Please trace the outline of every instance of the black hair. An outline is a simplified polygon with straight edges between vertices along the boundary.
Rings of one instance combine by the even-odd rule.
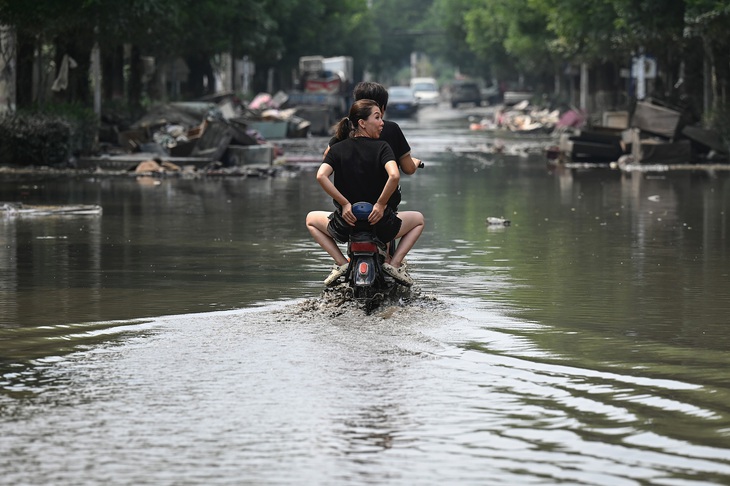
[[[338,140],[343,140],[349,137],[355,130],[358,126],[358,120],[366,120],[372,113],[374,108],[380,108],[379,104],[375,101],[370,99],[362,99],[354,102],[350,109],[348,117],[342,118],[335,128],[335,135]]]
[[[353,97],[355,100],[368,99],[373,100],[380,106],[381,111],[385,111],[388,103],[388,98],[389,98],[387,89],[381,84],[374,82],[359,82],[353,90]]]

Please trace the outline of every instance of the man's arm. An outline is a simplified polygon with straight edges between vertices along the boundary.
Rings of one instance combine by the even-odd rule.
[[[399,162],[401,169],[405,174],[410,175],[415,173],[422,160],[412,157],[410,152],[409,152],[400,157]]]

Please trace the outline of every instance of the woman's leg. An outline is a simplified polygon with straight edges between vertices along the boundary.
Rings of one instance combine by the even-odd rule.
[[[307,228],[314,239],[335,261],[339,265],[346,264],[348,261],[333,238],[332,238],[327,230],[330,212],[322,211],[313,211],[307,214],[306,221]]]
[[[396,215],[403,221],[399,232],[396,238],[401,238],[394,254],[390,261],[391,266],[398,268],[401,264],[406,255],[415,244],[421,235],[424,228],[424,219],[422,213],[415,211],[402,211]]]

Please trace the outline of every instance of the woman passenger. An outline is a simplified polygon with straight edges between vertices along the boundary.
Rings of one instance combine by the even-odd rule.
[[[403,285],[410,286],[413,282],[403,264],[403,260],[420,236],[424,227],[424,216],[418,211],[403,211],[396,214],[387,203],[399,185],[400,173],[393,152],[388,143],[378,139],[383,128],[381,109],[375,101],[364,99],[355,102],[350,109],[349,116],[341,120],[336,127],[336,136],[342,141],[331,146],[317,172],[316,178],[326,193],[332,197],[336,210],[332,213],[324,211],[313,211],[308,214],[306,220],[307,227],[315,240],[336,262],[324,283],[329,286],[346,273],[348,262],[337,243],[346,243],[357,219],[352,212],[352,203],[364,201],[373,204],[373,209],[368,218],[369,223],[375,226],[376,234],[381,241],[388,242],[395,238],[401,239],[392,258],[383,265],[383,270]],[[334,174],[334,182],[330,179]]]

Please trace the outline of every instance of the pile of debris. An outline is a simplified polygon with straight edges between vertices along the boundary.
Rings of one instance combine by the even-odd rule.
[[[518,134],[550,134],[559,126],[561,119],[560,110],[551,110],[530,105],[529,100],[523,100],[511,106],[509,105],[496,109],[490,117],[483,118],[470,124],[470,130],[502,131]]]
[[[568,132],[562,133],[558,147],[551,147],[548,151],[548,157],[558,157],[565,162],[604,165],[617,164],[623,168],[639,164],[673,166],[728,163],[728,145],[716,131],[684,123],[683,112],[654,100],[638,101],[633,111],[603,112],[602,123]]]
[[[297,116],[294,109],[277,109],[285,100],[265,94],[260,94],[247,105],[231,94],[222,94],[210,99],[192,102],[174,102],[155,106],[134,123],[122,129],[116,124],[111,124],[101,131],[100,141],[103,145],[103,155],[80,160],[78,166],[93,166],[114,169],[123,168],[145,172],[177,171],[182,167],[238,173],[254,170],[270,170],[276,157],[283,151],[274,141],[283,138],[308,137],[309,121]]]

